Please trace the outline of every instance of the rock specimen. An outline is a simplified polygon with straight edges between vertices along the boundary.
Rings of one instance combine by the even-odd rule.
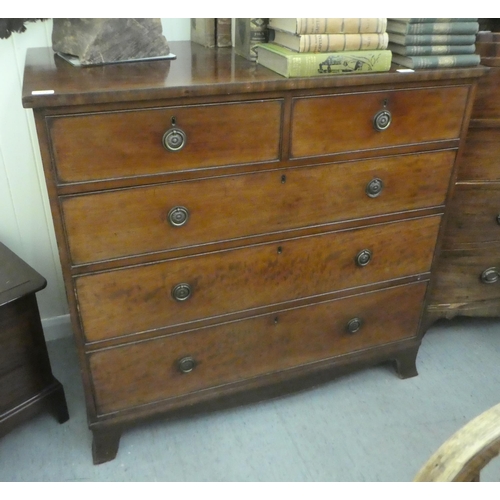
[[[165,56],[169,54],[170,50],[166,39],[162,32],[162,26],[159,18],[147,18],[143,19],[127,18],[115,19],[53,18],[52,45],[54,51],[78,57],[81,65],[92,65],[147,58]]]

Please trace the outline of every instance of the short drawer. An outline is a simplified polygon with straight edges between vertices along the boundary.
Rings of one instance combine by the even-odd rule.
[[[418,283],[272,314],[105,350],[92,353],[89,360],[98,415],[103,414],[243,381],[250,378],[398,341],[416,336],[421,313],[426,284]]]
[[[221,104],[187,106],[48,117],[47,122],[59,182],[66,183],[150,175],[227,165],[278,160],[281,135],[282,100],[269,100]],[[164,134],[173,128],[174,121],[177,135],[169,143],[179,150],[168,150],[163,143]],[[185,140],[179,140],[180,130],[185,134]]]
[[[490,300],[500,300],[500,244],[487,244],[481,249],[464,249],[452,251],[442,251],[439,260],[439,264],[436,269],[436,276],[432,294],[431,302],[433,306],[453,305],[458,308],[463,305]]]
[[[433,141],[456,139],[460,137],[463,116],[468,95],[468,87],[449,87],[355,93],[331,96],[303,97],[293,99],[291,150],[291,157],[295,158],[320,156],[338,153],[372,149]],[[384,130],[377,130],[374,124],[375,120],[382,128],[388,124],[387,113],[391,114],[390,124]]]
[[[79,264],[157,251],[168,250],[327,223],[440,205],[444,203],[455,155],[453,150],[437,153],[429,153],[320,166],[290,169],[137,188],[62,198],[62,206],[72,262]]]
[[[479,246],[487,242],[500,242],[500,182],[478,185],[456,184],[454,195],[450,205],[443,245],[443,249],[459,249],[465,246]]]
[[[458,181],[481,181],[483,180],[500,181],[500,120],[497,120],[497,127],[472,127],[468,129],[467,135],[463,152],[460,158],[458,168]]]
[[[441,216],[433,216],[405,221],[334,232],[217,252],[82,276],[75,279],[75,283],[81,318],[87,340],[94,341],[190,322],[270,305],[405,276],[429,272]]]

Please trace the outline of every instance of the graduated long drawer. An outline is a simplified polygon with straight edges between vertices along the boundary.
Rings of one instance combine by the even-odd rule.
[[[287,240],[144,265],[77,277],[75,282],[80,314],[87,340],[96,341],[159,328],[169,325],[179,325],[198,320],[256,308],[405,276],[429,272],[441,216],[433,216],[404,221]]]
[[[380,291],[262,316],[96,352],[89,355],[89,365],[93,380],[97,414],[103,414],[217,387],[223,387],[247,379],[362,350],[414,337],[417,332],[426,285],[419,283]]]
[[[445,151],[437,153],[427,153],[301,168],[282,169],[274,171],[129,189],[63,198],[61,203],[72,261],[77,264],[230,240],[238,238],[376,215],[440,205],[444,203],[455,151]]]

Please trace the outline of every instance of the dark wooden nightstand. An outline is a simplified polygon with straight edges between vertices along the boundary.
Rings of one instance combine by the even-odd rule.
[[[59,381],[55,379],[52,373],[40,319],[35,293],[46,287],[46,280],[4,245],[0,243],[0,438],[8,433],[17,425],[45,409],[50,410],[61,424],[69,419],[64,390]]]

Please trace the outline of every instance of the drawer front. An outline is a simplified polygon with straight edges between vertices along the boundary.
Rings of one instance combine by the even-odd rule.
[[[440,254],[439,265],[436,271],[435,286],[433,290],[431,302],[433,306],[451,304],[459,306],[475,302],[491,300],[500,300],[500,244],[489,244],[480,249],[449,251],[444,251]]]
[[[295,158],[316,156],[424,142],[459,138],[468,94],[468,87],[437,88],[359,93],[331,96],[295,98],[293,104],[291,150],[291,156]],[[373,123],[375,116],[382,111],[389,111],[392,117],[390,125],[383,131],[376,130]]]
[[[477,246],[487,242],[500,242],[500,183],[477,186],[458,184],[455,188],[453,199],[450,205],[443,245],[444,249],[458,249],[465,245]]]
[[[236,312],[329,292],[429,271],[441,216],[435,216],[405,221],[282,241],[271,244],[259,245],[89,275],[76,278],[76,288],[81,316],[87,340],[95,341]],[[355,262],[359,253],[364,252],[359,258],[362,265],[366,250],[372,253],[371,260],[362,267]],[[177,299],[173,295],[176,289],[178,294]]]
[[[306,364],[416,336],[426,284],[419,283],[358,296],[244,320],[97,352],[90,354],[90,364],[98,413],[103,414],[199,391]],[[186,374],[180,371],[179,361],[185,358],[193,358],[195,363],[194,369]],[[346,325],[354,318],[362,320],[359,331],[350,334]],[[185,359],[183,367],[189,369],[190,363]]]
[[[65,198],[62,205],[72,261],[77,264],[157,251],[167,250],[308,226],[444,204],[455,152],[446,151],[338,164],[276,171],[186,182]]]
[[[458,172],[458,181],[500,180],[500,119],[497,128],[469,128],[462,156],[459,161]]]
[[[154,109],[53,117],[47,118],[59,182],[64,183],[149,175],[226,165],[277,160],[279,155],[282,101],[277,100],[197,106],[169,107]],[[173,116],[177,128],[182,130],[186,136],[184,148],[175,151],[166,150],[162,141],[164,134],[171,129]]]

